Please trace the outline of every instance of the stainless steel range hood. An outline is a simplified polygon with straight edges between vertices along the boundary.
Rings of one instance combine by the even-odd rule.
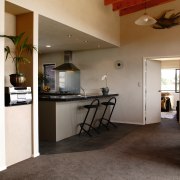
[[[64,64],[60,65],[55,68],[54,69],[54,70],[63,71],[80,71],[72,62],[72,51],[64,51]]]

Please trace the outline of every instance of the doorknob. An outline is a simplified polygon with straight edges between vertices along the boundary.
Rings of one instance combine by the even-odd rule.
[[[161,92],[161,90],[158,90],[158,92]]]

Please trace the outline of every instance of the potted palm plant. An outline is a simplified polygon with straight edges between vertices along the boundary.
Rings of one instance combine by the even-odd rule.
[[[5,59],[6,61],[9,56],[12,59],[15,65],[15,67],[16,73],[10,75],[10,81],[13,86],[19,87],[23,86],[26,80],[25,76],[24,74],[20,72],[19,67],[20,63],[30,63],[30,58],[29,60],[28,55],[32,54],[33,50],[37,50],[32,44],[28,43],[28,41],[29,37],[24,37],[25,33],[26,32],[23,32],[18,35],[14,36],[4,35],[0,35],[0,37],[1,37],[5,38],[10,39],[14,46],[13,50],[8,46],[5,47],[5,52],[6,54]]]

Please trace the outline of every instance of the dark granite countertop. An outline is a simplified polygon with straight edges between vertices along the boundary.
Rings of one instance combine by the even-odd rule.
[[[59,102],[70,101],[76,101],[90,99],[99,98],[103,98],[117,96],[120,94],[116,94],[100,95],[89,95],[85,96],[81,95],[64,95],[50,94],[52,95],[46,94],[40,94],[39,96],[39,100],[42,101],[55,101]]]

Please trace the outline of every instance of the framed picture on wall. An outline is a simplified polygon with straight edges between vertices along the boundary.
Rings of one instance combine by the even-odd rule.
[[[44,72],[44,76],[47,80],[45,83],[45,85],[49,86],[51,91],[55,91],[56,89],[56,74],[54,68],[55,68],[55,64],[43,64]]]

